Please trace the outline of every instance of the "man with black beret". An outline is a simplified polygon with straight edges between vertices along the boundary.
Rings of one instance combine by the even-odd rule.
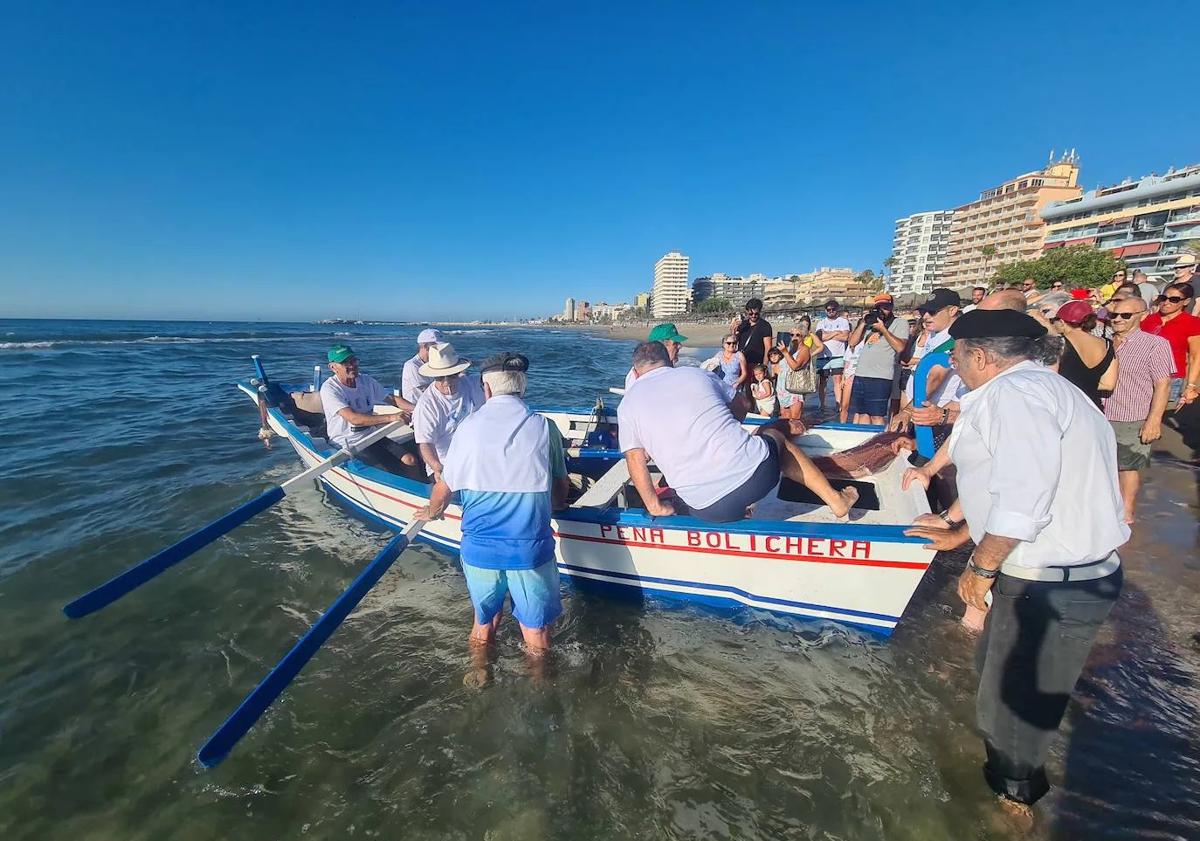
[[[486,402],[458,425],[443,464],[441,475],[431,492],[429,505],[413,514],[418,521],[441,518],[453,492],[458,492],[462,509],[460,559],[476,617],[469,637],[472,644],[487,645],[494,640],[507,594],[512,596],[514,617],[518,620],[528,652],[536,655],[550,648],[550,627],[562,611],[551,514],[565,505],[568,485],[561,434],[550,421],[528,408],[523,399],[527,383],[528,360],[521,354],[505,353],[484,362],[480,370]]]
[[[1129,539],[1118,482],[1115,436],[1101,412],[1071,383],[1037,362],[1047,331],[1023,311],[978,309],[960,316],[949,331],[956,341],[952,355],[958,373],[969,390],[960,400],[961,410],[945,448],[932,463],[910,472],[924,483],[946,458],[957,466],[960,498],[945,515],[952,530],[934,544],[944,547],[970,538],[977,546],[958,584],[959,596],[969,605],[988,612],[979,646],[980,679],[976,716],[986,745],[985,778],[996,793],[1018,804],[1032,805],[1049,790],[1043,763],[1097,632],[1119,594],[1122,583],[1121,561],[1115,551]],[[953,523],[960,510],[965,523]]]

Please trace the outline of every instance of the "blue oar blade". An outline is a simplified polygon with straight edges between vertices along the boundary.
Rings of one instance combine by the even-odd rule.
[[[388,569],[409,544],[408,536],[403,533],[394,537],[247,697],[198,751],[197,760],[208,769],[220,763],[238,742],[255,724],[266,710],[298,674],[317,651]]]
[[[146,560],[130,568],[64,606],[63,611],[69,618],[78,618],[94,612],[115,601],[211,543],[285,497],[285,491],[278,486],[267,491]]]

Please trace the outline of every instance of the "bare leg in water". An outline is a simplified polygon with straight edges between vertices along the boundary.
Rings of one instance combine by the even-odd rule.
[[[833,512],[839,518],[846,517],[859,495],[856,487],[848,486],[841,491],[835,490],[821,471],[813,462],[810,457],[788,438],[776,429],[764,429],[760,434],[771,437],[776,443],[779,455],[781,470],[788,478],[801,483],[814,492]]]

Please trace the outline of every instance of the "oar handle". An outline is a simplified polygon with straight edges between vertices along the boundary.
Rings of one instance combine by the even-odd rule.
[[[79,618],[99,610],[183,560],[285,497],[283,486],[276,486],[211,523],[197,530],[143,562],[125,571],[66,605],[62,610],[69,618]]]
[[[197,760],[208,769],[220,763],[299,673],[329,637],[360,602],[408,545],[411,539],[424,525],[424,521],[414,521],[400,534],[393,538],[257,686],[198,751]]]

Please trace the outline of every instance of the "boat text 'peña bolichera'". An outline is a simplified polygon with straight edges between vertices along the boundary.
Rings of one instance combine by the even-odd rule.
[[[717,525],[686,516],[649,517],[632,485],[621,453],[613,448],[617,419],[599,404],[592,411],[541,410],[563,436],[572,488],[568,507],[554,515],[558,570],[575,584],[633,588],[657,596],[687,600],[725,608],[749,607],[792,616],[837,621],[887,635],[894,630],[932,558],[924,539],[903,534],[916,517],[931,511],[923,489],[915,484],[901,491],[901,476],[910,463],[906,456],[878,459],[875,472],[830,477],[836,488],[853,483],[861,493],[850,522],[840,521],[804,487],[786,478],[741,521]],[[396,531],[412,522],[413,513],[427,504],[431,485],[399,476],[356,460],[347,460],[319,474],[318,481],[335,499],[359,515]],[[318,465],[337,451],[326,439],[318,384],[289,385],[268,381],[257,359],[260,377],[237,384],[260,407],[264,429],[288,440],[306,466]],[[828,423],[810,429],[794,440],[814,459],[836,466],[836,454],[858,447],[870,448],[880,428]],[[452,502],[443,519],[426,523],[418,539],[454,553],[461,543],[461,509]],[[412,440],[412,429],[402,426],[388,435],[399,442]],[[749,416],[747,425],[767,423],[767,419]]]

